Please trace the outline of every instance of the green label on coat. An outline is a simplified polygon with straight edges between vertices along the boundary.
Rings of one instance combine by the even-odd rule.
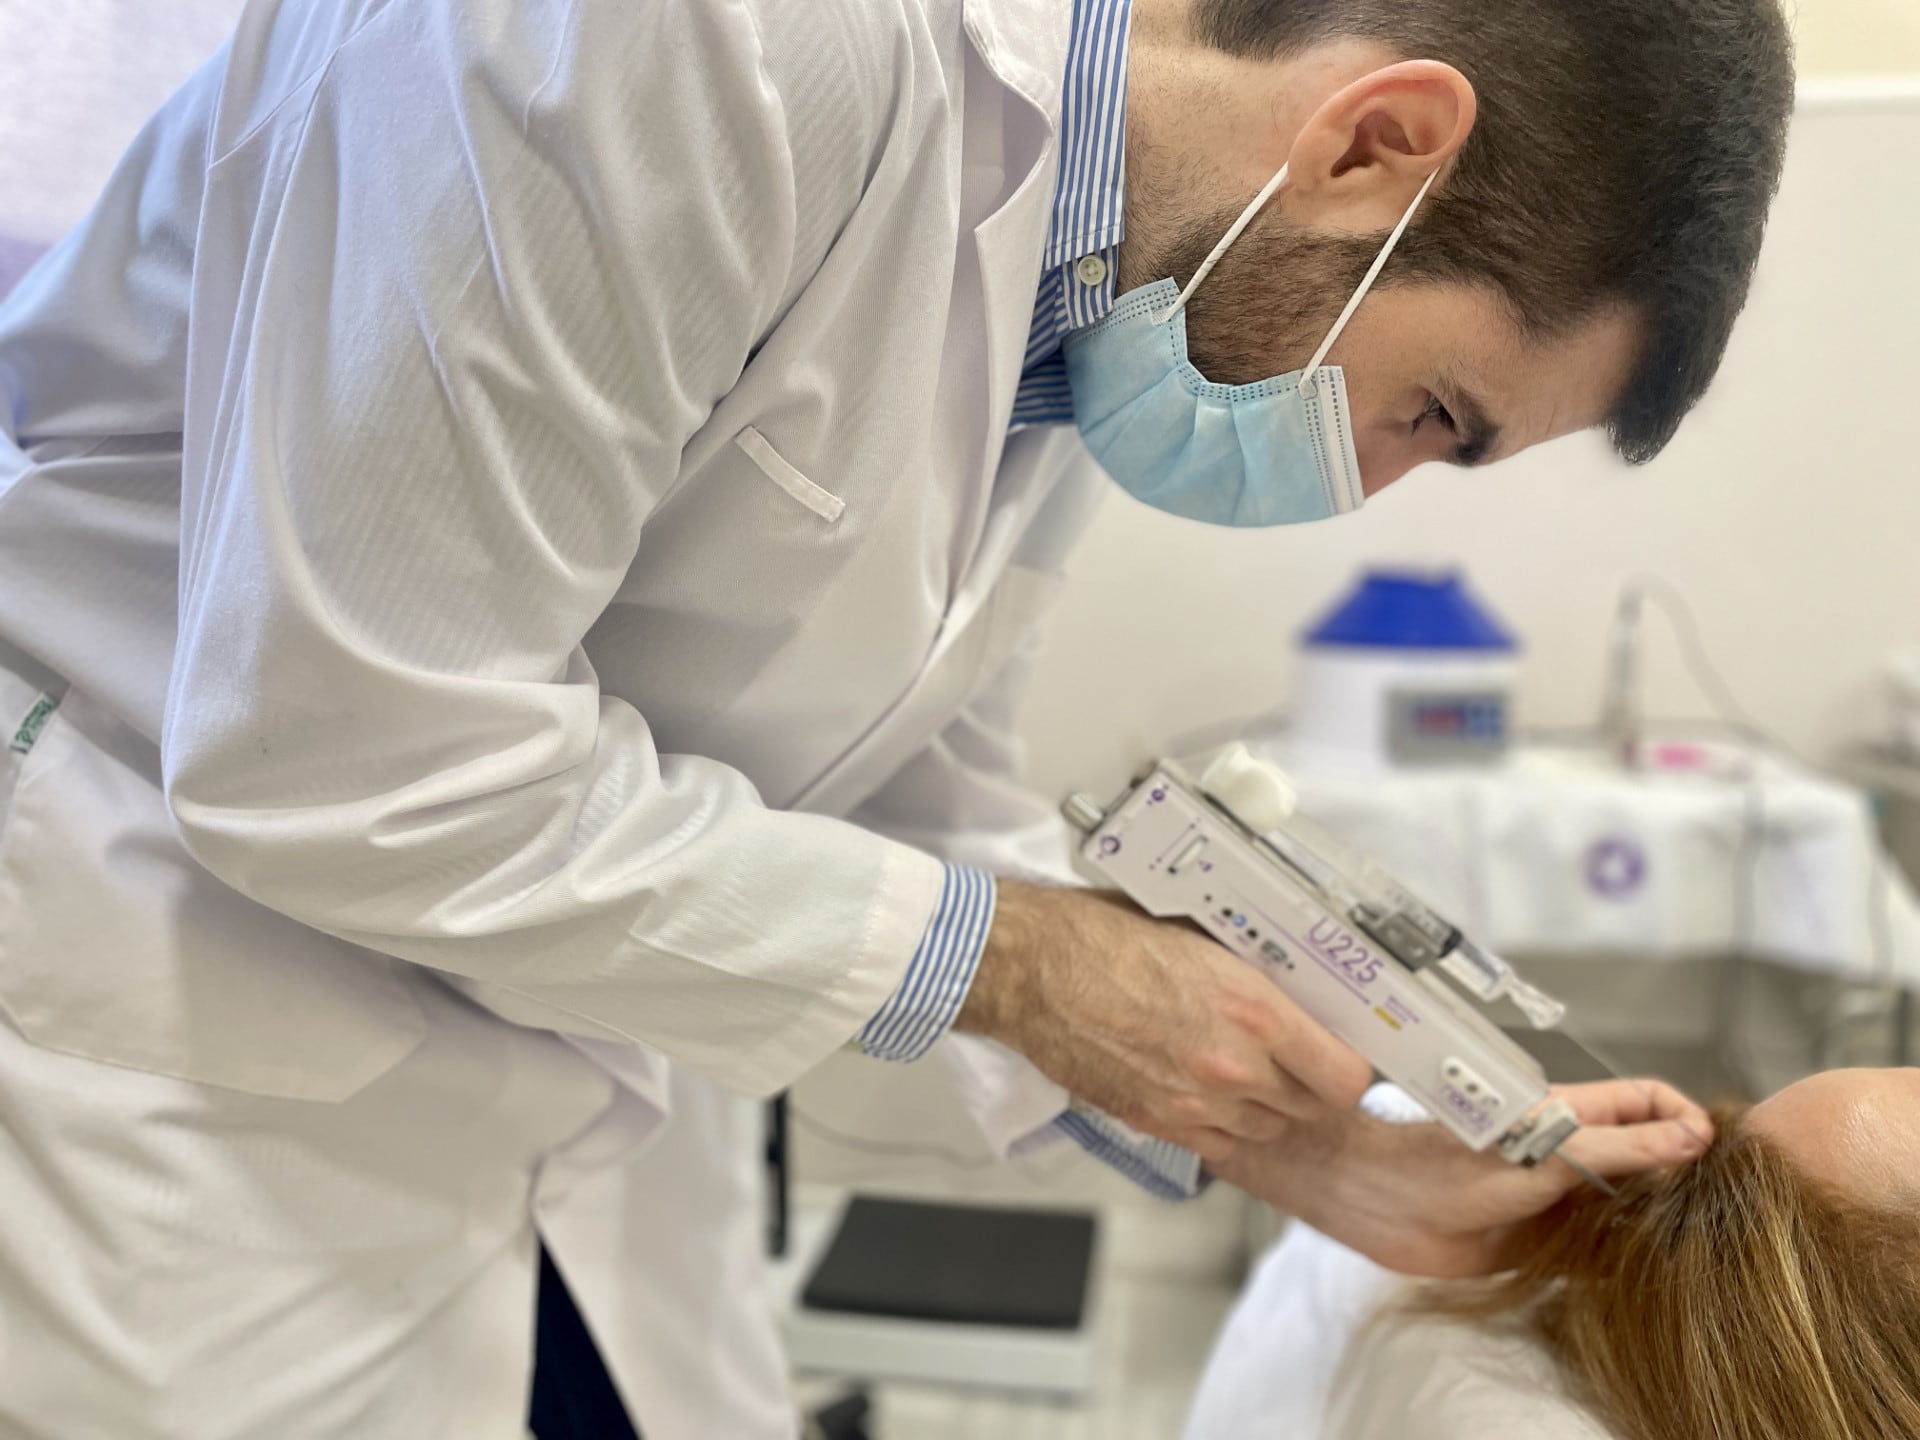
[[[12,735],[9,749],[23,755],[32,749],[50,717],[58,707],[59,698],[42,693],[37,699]]]

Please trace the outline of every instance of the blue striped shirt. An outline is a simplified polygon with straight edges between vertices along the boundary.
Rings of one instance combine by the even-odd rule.
[[[1074,0],[1061,123],[1061,160],[1039,289],[1011,427],[1072,421],[1073,415],[1060,344],[1066,333],[1101,319],[1114,306],[1117,251],[1123,232],[1126,71],[1131,0]],[[994,913],[995,891],[991,876],[967,867],[947,866],[939,902],[899,988],[859,1034],[855,1043],[873,1057],[904,1061],[918,1058],[952,1025],[977,969]],[[1205,1186],[1197,1157],[1166,1142],[1141,1135],[1091,1107],[1078,1104],[1054,1123],[1060,1132],[1149,1191],[1168,1199],[1187,1198]]]
[[[1010,426],[1072,421],[1073,411],[1060,344],[1068,332],[1099,321],[1112,309],[1115,297],[1118,247],[1123,237],[1126,78],[1131,0],[1074,0],[1068,62],[1062,98],[1061,158],[1039,290]]]
[[[868,1054],[883,1060],[909,1061],[919,1058],[952,1025],[978,967],[994,912],[996,894],[992,878],[983,871],[948,864],[939,901],[903,979],[891,997],[858,1033],[855,1043]]]

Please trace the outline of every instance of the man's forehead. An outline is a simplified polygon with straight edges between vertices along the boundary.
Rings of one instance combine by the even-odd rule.
[[[1483,323],[1459,328],[1449,347],[1454,353],[1438,365],[1436,379],[1456,393],[1452,406],[1472,413],[1498,434],[1484,458],[1497,460],[1536,444],[1603,424],[1613,414],[1640,354],[1640,328],[1632,311],[1623,306],[1602,310],[1557,333],[1531,337],[1514,324],[1498,301],[1481,294],[1476,303],[1490,311]]]

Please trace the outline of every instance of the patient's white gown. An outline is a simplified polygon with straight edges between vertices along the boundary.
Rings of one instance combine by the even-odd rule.
[[[1303,1225],[1293,1225],[1256,1268],[1215,1345],[1184,1431],[1184,1440],[1614,1440],[1609,1430],[1568,1394],[1549,1353],[1515,1326],[1478,1324],[1395,1313],[1406,1282]],[[1366,1108],[1402,1119],[1413,1103],[1397,1092],[1375,1091]]]

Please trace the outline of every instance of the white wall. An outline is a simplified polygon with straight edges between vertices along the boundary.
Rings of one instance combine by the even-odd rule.
[[[1745,707],[1797,745],[1819,752],[1839,736],[1872,670],[1895,644],[1920,642],[1920,164],[1920,80],[1810,84],[1795,120],[1787,169],[1753,294],[1717,383],[1666,454],[1640,470],[1618,465],[1598,437],[1573,437],[1478,474],[1429,466],[1343,521],[1267,532],[1234,533],[1178,522],[1115,495],[1076,557],[1025,717],[1032,781],[1047,793],[1114,787],[1136,761],[1178,733],[1285,704],[1294,636],[1368,561],[1455,560],[1527,641],[1521,710],[1531,723],[1582,723],[1597,709],[1606,626],[1621,583],[1642,570],[1668,578],[1692,601],[1711,653]],[[1650,630],[1649,708],[1656,714],[1706,714],[1657,619]]]
[[[1790,0],[1800,73],[1804,76],[1911,73],[1920,69],[1920,5],[1911,0]]]

